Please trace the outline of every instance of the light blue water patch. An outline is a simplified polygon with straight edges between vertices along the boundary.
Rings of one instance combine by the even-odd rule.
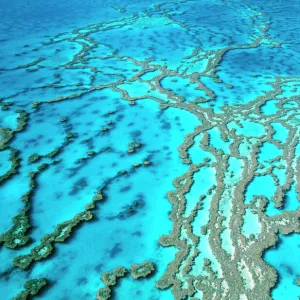
[[[0,273],[1,277],[0,284],[1,297],[4,299],[13,299],[19,291],[23,290],[23,283],[28,279],[28,274],[17,269],[13,267],[12,261],[15,255],[16,254],[14,250],[8,249],[4,247],[0,247],[0,254],[1,268]],[[9,284],[7,283],[7,279],[9,279]]]
[[[10,110],[1,110],[0,108],[0,128],[8,128],[12,130],[15,130],[17,127],[17,119],[19,116],[19,114]]]
[[[273,177],[271,175],[267,174],[268,175],[258,176],[254,177],[254,178],[250,183],[248,186],[246,191],[245,202],[247,204],[252,200],[254,196],[258,195],[262,195],[266,197],[271,201],[271,197],[274,196],[276,188]]]
[[[14,102],[14,106],[17,108],[26,109],[31,109],[33,101],[34,102],[45,102],[62,97],[67,97],[71,95],[78,94],[78,87],[70,86],[56,87],[58,88],[52,87],[48,87],[42,88],[38,87],[34,89],[27,90],[20,92],[20,94],[12,96],[11,97],[10,99]]]
[[[221,133],[219,129],[218,128],[214,128],[207,131],[209,134],[210,139],[209,142],[210,146],[216,149],[217,150],[222,149],[225,154],[229,154],[230,152],[229,145],[230,147],[230,143],[228,140],[227,142],[222,139]]]
[[[114,58],[109,57],[109,58],[104,59],[94,58],[89,59],[88,63],[91,67],[95,67],[100,70],[100,71],[108,74],[113,75],[119,74],[127,79],[129,79],[134,75],[141,70],[141,67],[131,62],[131,61]]]
[[[217,102],[215,104],[221,106],[242,103],[246,103],[255,99],[256,97],[264,95],[264,91],[271,91],[272,87],[266,84],[267,78],[264,76],[247,75],[249,76],[248,80],[241,76],[231,71],[231,68],[229,64],[233,64],[236,62],[227,62],[223,70],[217,73],[220,76],[221,82],[214,81],[212,77],[201,77],[201,81],[210,89],[215,93]]]
[[[215,81],[214,78],[206,76],[203,76],[199,78],[200,82],[204,84],[205,87],[212,91],[213,91],[217,98],[215,99],[219,100],[213,104],[221,106],[228,104],[229,94],[229,88],[224,84]]]
[[[295,97],[293,96],[298,95],[300,94],[299,81],[296,79],[293,83],[293,79],[291,79],[291,81],[284,82],[281,87],[281,91],[282,91],[280,95],[278,95],[278,98],[281,99],[291,97]]]
[[[183,74],[192,75],[193,73],[197,73],[204,72],[209,60],[210,57],[211,56],[203,54],[205,55],[198,54],[197,56],[190,55],[192,56],[188,58],[186,56],[183,62],[182,60],[182,65],[179,67],[177,72],[180,74]]]
[[[295,148],[295,156],[298,157],[300,156],[300,141],[299,141]]]
[[[110,46],[99,43],[96,47],[95,45],[91,51],[90,51],[86,57],[88,59],[92,59],[96,57],[106,57],[110,55],[112,55],[112,50]]]
[[[2,97],[7,97],[16,94],[20,93],[20,92],[38,88],[44,85],[50,84],[54,83],[54,79],[52,76],[53,71],[49,69],[45,68],[46,69],[39,69],[34,72],[29,72],[24,69],[19,69],[12,71],[5,72],[0,73],[0,87],[2,90]],[[22,78],[22,80],[16,80],[16,78]]]
[[[168,99],[165,94],[160,93],[156,90],[152,90],[150,85],[148,83],[135,81],[136,82],[122,84],[118,85],[119,88],[126,91],[128,93],[129,97],[136,98],[134,97],[143,98],[147,98],[148,96],[152,96],[163,100],[168,101]]]
[[[275,111],[275,100],[293,96],[300,91],[295,75],[299,74],[298,11],[298,1],[236,1],[176,1],[161,5],[163,0],[85,0],[57,1],[10,0],[1,2],[0,17],[0,77],[1,101],[13,103],[7,110],[0,111],[0,127],[15,129],[17,125],[17,109],[25,109],[29,114],[27,126],[12,139],[9,145],[19,150],[21,165],[18,173],[0,186],[0,234],[12,227],[12,219],[25,207],[20,197],[29,190],[29,172],[35,171],[41,163],[58,161],[37,176],[37,186],[32,196],[30,216],[32,244],[16,251],[0,247],[0,298],[11,299],[21,291],[25,280],[42,277],[49,278],[53,284],[36,299],[93,299],[99,287],[103,286],[99,278],[102,272],[112,270],[119,264],[129,269],[130,264],[150,260],[155,263],[157,271],[152,278],[136,281],[126,277],[116,288],[114,298],[119,299],[172,299],[171,291],[158,291],[154,284],[172,260],[177,250],[171,247],[163,248],[157,242],[160,236],[171,232],[172,222],[168,218],[172,208],[166,196],[168,191],[173,190],[172,180],[188,170],[188,165],[183,165],[176,148],[183,143],[185,135],[192,132],[202,122],[186,111],[174,108],[160,111],[150,96],[171,102],[166,96],[145,82],[159,75],[160,71],[149,72],[134,82],[130,80],[143,69],[151,67],[164,69],[169,79],[178,72],[181,77],[192,77],[164,85],[188,101],[208,96],[191,82],[197,78],[217,95],[215,99],[198,105],[199,111],[203,108],[222,114],[223,105],[244,104],[274,89],[275,78],[283,77],[282,92],[261,109],[267,117]],[[65,243],[55,245],[57,251],[48,259],[35,264],[33,268],[25,272],[12,267],[12,258],[29,252],[45,234],[52,232],[57,224],[70,219],[85,208],[97,190],[105,186],[106,200],[95,209],[95,220],[80,225]],[[245,140],[239,150],[246,157],[265,130],[237,118],[243,128],[233,125],[238,134],[256,137]],[[246,194],[247,202],[259,193],[266,195],[270,202],[274,192],[274,181],[268,176],[252,180]],[[224,182],[228,192],[224,210],[228,222],[231,196],[229,191],[240,178],[243,167],[231,157]],[[214,271],[220,276],[220,269],[209,246],[209,234],[201,238],[196,269],[203,267],[203,258],[211,258]],[[203,199],[203,209],[199,210],[192,224],[194,233],[200,237],[202,226],[208,223],[212,194]],[[120,80],[125,82],[121,87],[131,95],[144,98],[132,106],[122,99],[120,93],[109,89],[101,90],[103,84],[112,84]],[[205,153],[199,146],[202,136],[198,135],[189,153],[193,163],[201,163],[206,156],[215,162],[214,156]],[[284,200],[284,210],[296,210],[299,206],[294,185]],[[211,145],[229,154],[228,148],[217,133],[210,131]],[[28,158],[34,153],[45,155],[56,149],[61,151],[53,158],[43,158],[37,163],[28,163]],[[286,142],[287,131],[275,122],[273,139]],[[207,62],[225,49],[229,49],[213,70],[206,69]],[[2,151],[0,155],[0,175],[9,169],[8,152]],[[228,253],[234,252],[230,243],[230,233],[227,228],[222,234],[222,245]],[[258,30],[268,24],[270,28],[258,47],[247,47],[263,34]],[[284,169],[277,168],[283,161],[273,162],[280,185],[285,183]],[[260,160],[268,160],[279,152],[271,147],[265,147]],[[69,96],[68,100],[42,104],[36,109],[31,108],[32,102],[44,102]],[[283,118],[291,116],[298,106],[296,100],[283,106],[291,109]],[[128,153],[129,143],[135,141],[142,145],[132,153]],[[205,166],[199,181],[213,177]],[[287,250],[276,254],[277,261],[291,253]],[[279,299],[294,299],[296,294],[279,295]],[[187,209],[189,214],[197,199],[190,200]],[[114,177],[121,170],[129,171],[122,178]],[[146,160],[151,162],[149,166],[133,167],[137,163],[143,164]],[[86,53],[80,52],[85,47],[97,46]],[[249,118],[256,121],[254,113],[249,113]],[[193,296],[202,299],[202,295],[199,291]],[[214,80],[213,71],[222,81]],[[63,66],[73,60],[77,64]],[[215,116],[218,123],[224,116]],[[241,44],[241,49],[230,48]],[[296,271],[293,279],[300,277]],[[295,155],[300,153],[298,144]],[[199,185],[207,190],[204,182]],[[271,47],[279,41],[278,47]],[[272,202],[267,209],[274,207]]]
[[[54,76],[59,76],[59,83],[55,86],[67,86],[71,87],[71,86],[75,87],[80,85],[81,86],[88,86],[91,82],[90,78],[94,73],[87,69],[75,69],[61,68],[63,69],[55,70]]]
[[[275,132],[272,137],[275,140],[279,140],[281,143],[285,143],[286,139],[288,138],[289,130],[284,126],[280,123],[274,122],[275,123],[271,123],[271,125],[275,131]]]
[[[261,231],[261,225],[259,221],[258,216],[257,214],[252,212],[250,209],[246,209],[246,212],[243,217],[242,234],[249,238],[250,234],[254,234],[257,238]]]
[[[280,236],[279,240],[276,245],[276,246],[270,249],[265,252],[264,258],[270,265],[274,267],[278,274],[278,283],[272,291],[272,299],[276,300],[287,299],[297,299],[300,295],[300,287],[296,283],[296,279],[300,278],[300,263],[298,259],[300,243],[300,234],[292,234],[287,236]]]
[[[11,169],[12,163],[9,158],[10,158],[11,151],[9,150],[1,150],[0,153],[0,176],[4,175],[5,174]]]
[[[264,142],[262,146],[260,147],[259,148],[260,151],[258,155],[258,163],[263,165],[264,166],[268,167],[270,164],[270,160],[283,155],[283,150],[278,148],[272,143],[268,142]]]
[[[231,80],[232,75],[228,75],[223,77],[221,82],[217,82],[211,77],[201,77],[200,80],[202,83],[216,95],[216,101],[210,102],[215,107],[221,107],[225,105],[229,105],[243,103],[253,100],[259,95],[264,94],[261,92],[257,94],[256,89],[253,89],[246,87],[246,82],[239,83],[239,82],[235,80]],[[271,87],[265,85],[266,78],[262,77],[255,78],[251,78],[251,81],[255,81],[256,85],[260,85],[267,90],[271,90]]]
[[[24,207],[24,203],[22,203],[21,198],[29,189],[29,178],[26,173],[24,174],[20,174],[16,175],[12,178],[1,185],[1,189],[0,212],[0,233],[4,233],[13,225],[12,218],[16,216]]]
[[[82,50],[82,45],[78,43],[68,41],[64,41],[57,44],[53,44],[45,46],[43,46],[43,52],[39,54],[45,59],[45,60],[39,63],[40,66],[49,66],[53,67],[63,65],[73,60],[73,57],[77,54]]]
[[[200,97],[206,97],[206,93],[202,90],[198,89],[198,84],[189,82],[189,79],[185,78],[177,77],[173,76],[175,77],[165,77],[160,81],[161,87],[167,90],[169,89],[172,93],[173,93],[178,96],[183,97],[183,100],[187,102],[195,100]]]
[[[261,136],[265,134],[265,129],[261,124],[250,121],[245,120],[241,120],[240,123],[242,127],[238,126],[236,123],[232,122],[226,125],[230,131],[233,128],[237,129],[236,130],[236,134],[239,135],[244,135],[250,137],[257,137]]]
[[[260,106],[262,107],[260,108],[263,114],[268,115],[276,114],[278,110],[278,107],[276,105],[278,102],[278,100],[270,100],[266,101],[264,105]]]
[[[298,107],[298,104],[294,101],[288,101],[283,104],[283,108],[289,109],[290,108],[294,108]]]
[[[63,126],[59,121],[59,116],[55,115],[51,110],[44,109],[46,110],[39,110],[36,114],[32,114],[32,117],[27,124],[26,129],[16,135],[11,145],[18,149],[19,145],[22,145],[22,151],[21,156],[27,160],[29,156],[35,153],[41,155],[46,155],[57,148],[61,146],[65,138],[65,134]]]
[[[158,299],[167,300],[174,299],[170,288],[162,292],[159,291],[153,283],[153,280],[145,279],[142,278],[138,280],[133,279],[131,276],[129,276],[119,281],[120,282],[114,290],[115,299],[130,299],[130,297],[136,297],[139,299]],[[170,258],[174,256],[174,249],[170,248],[165,251],[164,249],[164,257],[161,252],[156,253],[157,257],[156,264],[160,266],[156,272],[155,279],[159,279],[163,272],[166,268],[166,263]]]
[[[273,172],[273,174],[277,176],[279,180],[279,185],[283,186],[286,182],[287,176],[285,167],[284,169],[280,168],[274,168],[272,172]]]
[[[269,216],[273,216],[279,214],[280,214],[284,211],[296,211],[300,206],[300,202],[298,199],[298,195],[296,191],[296,186],[294,183],[291,187],[291,188],[286,194],[284,197],[283,202],[283,207],[280,209],[275,208],[273,203],[269,203],[266,210],[266,214]]]
[[[52,232],[57,224],[70,219],[77,213],[84,210],[85,205],[90,202],[96,190],[102,187],[105,180],[111,178],[120,170],[133,168],[134,163],[141,163],[146,159],[151,161],[151,167],[137,169],[111,187],[107,196],[107,206],[100,206],[100,218],[104,223],[100,227],[97,222],[84,225],[81,230],[87,230],[74,235],[79,241],[72,239],[70,244],[60,246],[55,257],[34,267],[32,277],[48,277],[56,283],[55,288],[42,297],[56,298],[66,294],[65,280],[77,283],[78,289],[66,293],[72,295],[94,295],[100,285],[99,278],[101,273],[112,269],[117,265],[121,264],[128,268],[133,263],[148,260],[154,260],[158,269],[157,275],[148,282],[144,281],[136,290],[146,289],[147,293],[158,293],[154,286],[154,282],[164,270],[175,250],[170,249],[165,252],[157,243],[159,236],[171,232],[171,223],[167,216],[171,208],[166,196],[167,191],[173,189],[172,182],[175,174],[179,175],[187,171],[187,166],[183,165],[176,149],[183,141],[185,135],[193,130],[199,123],[198,118],[183,110],[171,109],[159,110],[157,102],[147,100],[141,101],[132,107],[119,97],[119,93],[106,89],[73,101],[71,106],[68,101],[54,103],[42,106],[40,110],[33,114],[29,124],[38,124],[43,120],[52,120],[51,135],[55,128],[61,129],[60,134],[56,133],[52,139],[60,146],[64,136],[70,131],[77,135],[57,156],[59,162],[41,173],[38,177],[37,188],[32,200],[31,220],[33,227],[31,233],[34,243],[21,253],[26,254],[33,246],[38,244],[43,235]],[[22,153],[25,161],[32,152],[42,151],[38,144],[29,143]],[[66,257],[73,258],[82,255],[92,260],[88,261],[79,260],[82,264],[66,270],[71,263]],[[87,156],[87,151],[98,151],[107,147],[111,149],[81,163],[79,159]],[[134,154],[127,154],[128,143],[136,140],[143,146]],[[133,205],[137,201],[137,214],[129,217],[136,221],[129,222],[126,206]],[[35,136],[35,131],[30,126],[20,133],[19,144],[23,136]],[[2,294],[12,295],[11,286],[2,286]],[[91,270],[89,279],[82,278],[81,269]],[[96,236],[101,236],[93,254],[91,248]],[[119,254],[123,244],[128,246],[127,250]],[[110,128],[106,134],[101,131],[104,126]],[[90,231],[90,224],[95,229],[103,233]],[[153,187],[150,192],[145,193],[149,184]],[[67,122],[59,122],[64,117],[68,117]],[[136,250],[140,249],[134,256],[128,255]],[[124,291],[131,287],[124,283]],[[82,245],[87,245],[83,255]],[[20,284],[20,280],[15,280],[14,284]],[[100,265],[106,260],[108,265]],[[105,258],[110,252],[112,257]],[[115,242],[110,238],[115,235]],[[62,279],[58,284],[57,277]],[[111,250],[107,249],[110,242]],[[99,257],[96,263],[94,257]],[[133,241],[129,246],[128,240]],[[66,249],[62,256],[59,254]],[[152,258],[154,252],[156,259]],[[137,247],[136,242],[141,244]],[[151,227],[146,225],[152,223]]]
[[[198,164],[199,163],[204,162],[205,159],[208,158],[212,161],[215,161],[215,157],[209,152],[204,150],[200,147],[200,142],[202,141],[203,135],[204,134],[198,134],[194,139],[194,144],[188,149],[189,157],[194,164]]]
[[[157,275],[146,282],[137,282],[136,291],[140,290],[144,287],[148,287],[143,292],[146,300],[159,292],[154,286],[154,282],[175,254],[176,250],[171,248],[165,252],[157,242],[160,235],[171,231],[171,221],[166,217],[170,209],[170,205],[165,196],[167,191],[171,189],[172,173],[180,174],[185,167],[172,160],[164,160],[159,169],[154,167],[158,162],[153,158],[153,166],[140,168],[112,182],[105,191],[106,201],[100,204],[96,213],[97,217],[96,221],[87,223],[77,230],[70,243],[59,245],[54,261],[49,260],[36,265],[32,272],[32,276],[45,276],[56,281],[55,286],[47,291],[43,296],[50,300],[54,297],[60,299],[63,295],[83,297],[88,295],[93,298],[97,289],[101,286],[99,278],[102,272],[114,269],[118,264],[128,268],[131,264],[151,259],[157,267]],[[135,292],[132,291],[128,294],[116,293],[117,299],[123,299],[130,299]],[[160,174],[163,169],[170,170],[174,167],[178,169],[164,175]],[[65,286],[65,280],[76,282],[76,286]],[[127,211],[128,206],[134,207],[134,213]],[[149,185],[158,187],[152,190],[146,189]],[[125,283],[119,289],[129,290]],[[147,175],[147,181],[143,180]],[[162,182],[161,178],[167,179]]]

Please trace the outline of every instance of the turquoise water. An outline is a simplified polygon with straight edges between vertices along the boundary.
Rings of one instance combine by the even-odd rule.
[[[274,183],[274,179],[269,175],[262,175],[264,176],[259,176],[254,178],[251,182],[249,186],[247,187],[246,196],[245,202],[248,203],[252,200],[254,196],[261,195],[263,195],[269,199],[274,195],[276,188],[275,184]],[[262,190],[261,187],[265,187]]]
[[[267,252],[264,257],[266,261],[276,268],[278,273],[279,279],[278,283],[276,287],[272,292],[273,299],[282,299],[287,298],[292,299],[296,299],[300,296],[300,292],[299,288],[296,283],[296,279],[299,278],[299,261],[296,259],[294,259],[298,254],[300,242],[299,235],[294,234],[287,236],[280,236],[279,240],[275,247]]]
[[[100,279],[101,274],[121,265],[130,271],[130,265],[150,261],[156,266],[153,276],[135,280],[129,274],[113,288],[113,299],[271,299],[296,299],[300,294],[296,281],[300,276],[298,262],[299,242],[300,90],[299,1],[181,0],[170,1],[156,0],[108,0],[66,1],[0,0],[0,287],[0,299],[14,299],[29,279],[47,278],[50,284],[33,299],[95,299],[97,290],[105,285]],[[48,256],[32,262],[25,271],[15,263],[24,255],[34,257],[52,246],[54,251]],[[60,239],[68,229],[59,227],[77,219],[84,212],[93,214],[92,220],[81,220],[64,241]],[[279,275],[277,286],[272,280],[273,268]],[[272,269],[263,269],[262,253]],[[103,202],[94,200],[101,190],[104,196]],[[272,248],[279,234],[279,242]]]
[[[280,123],[271,123],[272,127],[274,128],[275,132],[273,136],[273,139],[279,140],[280,142],[284,143],[288,137],[288,129],[285,127]]]
[[[245,213],[243,222],[244,221],[242,229],[242,233],[246,236],[248,236],[251,234],[255,235],[256,237],[260,234],[261,230],[261,226],[259,221],[258,218],[257,214],[255,214],[249,210],[247,210],[246,215]]]

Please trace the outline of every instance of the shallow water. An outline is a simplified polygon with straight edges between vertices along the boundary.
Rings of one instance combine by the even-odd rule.
[[[95,299],[98,288],[104,287],[100,275],[122,265],[129,271],[131,265],[151,261],[155,267],[154,275],[136,280],[129,275],[120,279],[112,291],[112,299],[269,299],[297,299],[300,293],[296,280],[300,277],[300,269],[298,265],[300,178],[300,91],[299,62],[300,50],[298,40],[300,7],[298,1],[181,0],[168,2],[162,0],[126,1],[73,0],[67,1],[0,0],[0,273],[0,299],[13,299],[25,288],[24,283],[31,279],[47,278],[48,286],[34,297],[38,299]],[[23,271],[20,264],[25,258],[32,260]],[[94,199],[101,191],[105,197],[101,202]],[[78,217],[89,214],[93,215],[92,221]]]
[[[280,236],[279,240],[275,247],[267,252],[264,257],[267,262],[276,268],[279,278],[276,288],[272,291],[272,295],[273,299],[282,299],[286,298],[293,299],[297,299],[300,294],[299,288],[296,283],[296,279],[299,278],[299,261],[294,259],[298,254],[300,242],[299,235],[294,234],[289,236]]]

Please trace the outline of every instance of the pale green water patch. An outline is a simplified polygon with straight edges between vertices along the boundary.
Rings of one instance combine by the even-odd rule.
[[[127,27],[132,28],[146,28],[144,27],[150,28],[154,28],[164,26],[173,23],[171,20],[163,16],[152,16],[150,17],[145,15],[141,15],[143,16],[139,16],[136,20],[134,20],[132,24]]]
[[[225,183],[224,191],[219,201],[219,206],[218,213],[226,219],[223,222],[223,226],[227,227],[229,223],[231,214],[232,204],[232,200],[234,196],[234,190],[236,185],[240,179],[242,175],[243,166],[243,162],[233,157],[231,157],[228,161],[228,168],[226,174],[225,172],[224,185]]]
[[[196,290],[196,292],[193,297],[196,299],[203,300],[203,292],[199,290]]]
[[[209,244],[209,238],[210,230],[206,235],[202,235],[200,239],[200,241],[197,247],[201,252],[199,254],[196,258],[192,269],[191,273],[196,276],[198,275],[207,276],[207,272],[203,270],[204,264],[204,260],[205,258],[210,260],[211,261],[211,265],[210,265],[212,269],[218,278],[222,278],[222,271],[220,263],[219,263],[215,257]]]
[[[229,221],[230,211],[231,209],[232,191],[230,186],[226,186],[226,188],[219,202],[219,214],[225,217],[226,217],[226,223],[230,222]]]
[[[180,73],[184,71],[185,73],[189,75],[196,72],[199,73],[204,71],[207,65],[209,59],[208,58],[204,58],[197,60],[194,59],[196,58],[192,58],[187,61],[185,61],[179,69],[178,72]]]
[[[241,178],[243,170],[244,164],[245,163],[241,160],[234,157],[230,157],[228,161],[228,171],[230,174],[230,182],[236,182]]]
[[[248,141],[244,139],[240,144],[238,148],[239,152],[240,155],[246,157],[250,154],[251,150],[251,145]]]
[[[244,214],[243,219],[242,234],[249,238],[250,234],[254,234],[257,238],[261,231],[261,225],[258,218],[258,215],[254,213],[249,209],[246,209],[246,213]]]
[[[149,71],[140,76],[141,79],[144,80],[150,81],[153,80],[153,79],[161,74],[160,70],[155,70],[153,71]]]
[[[234,247],[233,247],[230,235],[231,232],[229,228],[227,228],[223,230],[220,237],[221,237],[221,246],[228,254],[233,255],[234,251]]]
[[[216,184],[216,173],[214,168],[206,167],[202,167],[198,172],[194,174],[194,182],[189,193],[185,195],[186,201],[187,201],[186,205],[185,216],[188,216],[199,200],[199,197],[204,194],[207,194],[207,190],[211,188],[213,184]]]
[[[244,285],[247,290],[255,288],[254,287],[254,283],[251,272],[250,272],[249,268],[244,261],[243,259],[242,261],[239,265],[239,270],[241,274],[244,281]]]
[[[209,222],[209,211],[210,205],[213,195],[212,193],[211,195],[207,195],[206,197],[203,201],[203,208],[200,210],[198,210],[197,214],[192,222],[192,229],[193,233],[197,236],[200,236],[201,234],[201,228]]]

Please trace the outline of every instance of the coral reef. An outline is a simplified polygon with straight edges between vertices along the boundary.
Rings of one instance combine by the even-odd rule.
[[[12,263],[25,273],[32,265],[52,256],[58,244],[66,242],[78,228],[87,222],[101,222],[101,212],[99,218],[95,216],[104,200],[107,186],[122,176],[126,178],[133,173],[141,172],[147,181],[162,161],[170,159],[168,145],[147,152],[149,130],[142,124],[137,125],[127,119],[120,113],[123,105],[138,115],[136,108],[154,101],[161,110],[153,122],[161,121],[160,130],[166,130],[172,135],[173,126],[184,127],[190,120],[182,124],[175,118],[168,120],[163,114],[173,110],[184,111],[198,120],[197,126],[184,136],[176,146],[185,169],[173,181],[174,189],[166,194],[173,208],[168,217],[172,222],[172,230],[161,236],[158,242],[164,247],[173,247],[178,250],[164,273],[156,282],[156,287],[161,290],[171,288],[174,299],[213,299],[246,299],[272,299],[272,292],[278,280],[278,273],[263,257],[278,241],[278,235],[300,234],[300,218],[299,203],[290,209],[288,194],[292,192],[296,203],[300,198],[300,164],[299,151],[300,129],[299,79],[295,62],[290,58],[298,55],[291,25],[283,26],[285,33],[276,34],[276,17],[256,4],[217,0],[205,4],[208,8],[203,19],[194,18],[203,7],[201,1],[181,0],[157,3],[133,13],[135,7],[120,7],[115,3],[111,6],[114,18],[102,21],[44,38],[38,45],[25,45],[1,71],[12,85],[0,98],[1,116],[8,116],[0,130],[0,152],[9,151],[8,167],[0,176],[0,188],[7,188],[13,180],[20,181],[20,194],[12,192],[12,222],[3,224],[3,231],[0,235],[0,246],[17,251]],[[45,229],[36,240],[32,239],[36,224],[32,223],[32,209],[39,213],[40,199],[34,199],[44,177],[48,178],[44,185],[63,185],[75,178],[68,196],[72,196],[72,200],[63,207],[67,211],[76,201],[83,205]],[[118,267],[112,271],[103,273],[100,278],[107,287],[98,290],[96,299],[110,299],[118,280],[127,274],[126,268]],[[124,221],[149,203],[132,199],[116,213],[105,215],[104,220]],[[35,295],[47,284],[46,278],[26,281],[23,291],[14,299],[26,299]],[[131,265],[130,272],[134,279],[151,276],[155,269],[152,261]],[[63,63],[55,59],[65,44],[78,47],[78,51],[68,53]],[[81,124],[77,118],[94,102],[99,102]],[[126,127],[127,133],[121,136],[116,133],[120,126]],[[57,202],[67,196],[61,191],[55,195]],[[17,85],[13,84],[26,73],[26,86],[21,79]],[[162,172],[161,177],[176,170],[166,168]],[[158,130],[150,143],[156,143],[160,135]],[[115,94],[105,102],[104,92]],[[43,54],[55,47],[52,57]],[[223,22],[227,10],[232,18]],[[221,18],[211,27],[212,18]],[[87,101],[80,107],[76,102],[82,100]],[[262,63],[256,57],[263,57],[267,60]],[[4,201],[1,208],[10,209]],[[118,97],[127,105],[119,104]],[[22,206],[14,205],[18,199]],[[42,133],[38,130],[45,123]],[[57,176],[65,171],[65,177]],[[80,194],[81,189],[89,195]],[[299,278],[294,280],[299,286]]]
[[[148,276],[154,272],[155,268],[152,262],[147,261],[140,264],[134,264],[130,267],[130,271],[131,275],[134,279],[138,279],[142,277],[144,277],[143,278]]]
[[[31,297],[32,297],[39,294],[49,283],[49,281],[45,278],[41,278],[39,279],[33,279],[26,281],[24,285],[25,291],[20,292],[15,298],[14,296],[14,300],[20,300],[31,299]]]

